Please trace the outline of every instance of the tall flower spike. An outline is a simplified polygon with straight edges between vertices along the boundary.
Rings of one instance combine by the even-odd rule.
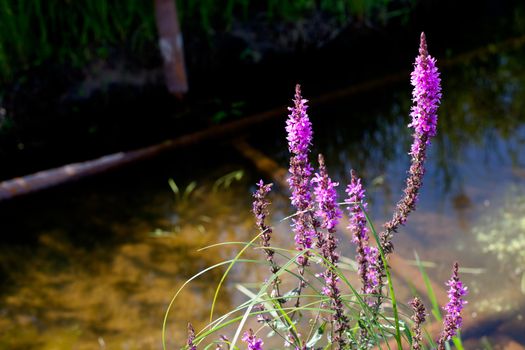
[[[363,210],[366,210],[367,204],[365,200],[365,191],[362,186],[360,178],[358,178],[356,173],[353,169],[351,172],[351,181],[346,190],[348,197],[345,201],[348,205],[347,209],[349,210],[350,222],[348,228],[352,235],[352,240],[356,245],[356,257],[358,264],[358,271],[362,284],[362,292],[366,294],[378,294],[379,276],[378,266],[379,254],[378,249],[369,245],[369,238],[366,218]]]
[[[311,123],[307,114],[307,100],[303,99],[301,95],[300,85],[297,85],[295,93],[294,106],[289,108],[290,112],[289,117],[286,123],[287,138],[289,145],[289,149],[292,155],[290,161],[289,175],[288,181],[292,194],[291,201],[298,211],[298,215],[292,220],[296,247],[299,251],[305,250],[311,248],[315,234],[315,230],[313,216],[307,211],[312,208],[311,187],[310,178],[312,174],[312,167],[308,160],[308,156],[313,135]],[[306,266],[308,262],[308,256],[305,254],[299,258],[299,262],[300,266]]]
[[[411,318],[414,322],[412,329],[412,345],[411,350],[422,350],[422,332],[421,325],[425,322],[426,318],[426,311],[424,305],[421,300],[416,296],[409,304],[411,305],[414,313]]]
[[[246,331],[243,336],[241,340],[248,344],[248,350],[263,350],[263,343],[262,339],[256,337],[254,334],[252,329],[249,329],[249,331]]]
[[[188,323],[187,329],[188,331],[187,345],[189,350],[195,350],[198,348],[193,344],[195,337],[195,332],[193,327],[191,323]]]
[[[275,251],[270,248],[270,242],[273,231],[271,227],[266,224],[265,220],[268,214],[268,207],[270,203],[267,198],[268,193],[270,192],[273,184],[265,184],[261,179],[257,184],[258,188],[253,195],[254,199],[252,210],[256,219],[256,224],[261,232],[261,243],[264,248],[264,251],[266,255],[266,259],[269,263],[272,274],[276,274],[280,268],[275,261],[274,257]],[[280,279],[277,277],[272,280],[272,297],[280,297],[279,287]]]
[[[380,233],[381,245],[385,254],[393,253],[393,245],[392,241],[393,233],[397,231],[398,227],[406,223],[408,215],[416,208],[416,204],[425,171],[424,164],[426,157],[426,151],[432,137],[436,135],[437,117],[437,110],[442,96],[441,91],[439,72],[436,66],[436,60],[428,52],[425,34],[421,33],[419,55],[416,59],[414,70],[411,75],[411,83],[414,87],[412,95],[414,104],[410,113],[412,120],[408,127],[414,128],[413,141],[410,152],[411,158],[411,164],[406,182],[406,187],[404,191],[404,196],[398,203],[392,219],[384,225],[385,230]]]
[[[459,266],[457,262],[453,265],[453,271],[451,279],[447,282],[447,286],[449,286],[448,295],[449,301],[444,309],[447,313],[444,320],[443,326],[443,330],[440,337],[437,342],[438,346],[438,350],[444,350],[446,341],[450,340],[454,336],[455,336],[462,325],[462,321],[461,312],[467,303],[464,299],[468,292],[466,287],[459,278],[458,273]]]
[[[261,232],[261,243],[267,256],[267,260],[272,266],[272,273],[276,273],[278,269],[274,271],[273,270],[275,263],[273,258],[274,254],[274,250],[269,248],[271,236],[273,232],[271,227],[266,224],[265,220],[268,214],[268,207],[270,203],[267,198],[268,193],[271,191],[273,184],[265,184],[261,179],[257,184],[258,188],[253,195],[254,199],[252,210],[256,219],[256,224]]]
[[[312,173],[312,168],[308,160],[308,155],[313,135],[312,126],[307,113],[307,100],[302,98],[300,85],[296,85],[294,101],[294,106],[288,108],[290,112],[289,117],[286,123],[287,138],[289,146],[289,150],[292,154],[292,157],[289,171],[291,175],[288,180],[292,193],[291,200],[293,205],[300,210],[306,210],[311,204],[311,194],[310,177]]]
[[[323,156],[319,153],[319,172],[315,174],[312,181],[315,185],[314,190],[315,197],[318,207],[316,211],[317,216],[321,218],[321,227],[329,231],[334,231],[342,215],[342,213],[337,203],[337,193],[335,188],[340,184],[332,181],[328,175]]]
[[[319,173],[317,173],[312,181],[315,185],[314,193],[318,208],[316,213],[321,219],[321,228],[327,229],[324,236],[318,233],[318,245],[325,260],[329,262],[326,266],[326,271],[321,274],[325,281],[325,285],[322,292],[330,298],[330,307],[333,312],[332,317],[332,321],[334,336],[333,340],[337,345],[337,349],[344,349],[347,344],[345,337],[345,333],[348,328],[348,319],[344,313],[343,303],[338,285],[339,278],[331,266],[336,267],[340,257],[336,251],[338,242],[334,235],[336,226],[342,214],[337,203],[337,194],[335,188],[339,184],[332,181],[328,175],[323,157],[320,153],[319,158]]]

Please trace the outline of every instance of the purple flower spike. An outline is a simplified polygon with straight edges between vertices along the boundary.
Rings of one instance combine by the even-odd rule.
[[[314,192],[316,201],[318,205],[318,208],[316,212],[317,216],[321,218],[321,227],[330,231],[334,231],[337,224],[342,215],[342,213],[337,203],[337,194],[335,188],[339,185],[337,182],[333,182],[328,175],[327,172],[323,157],[320,153],[319,158],[319,173],[316,173],[312,181],[315,185]]]
[[[187,345],[189,350],[197,350],[197,348],[194,344],[195,335],[195,331],[191,323],[188,323],[187,329],[188,331]]]
[[[256,337],[254,334],[252,329],[249,329],[251,330],[245,332],[242,339],[248,346],[248,350],[263,350],[263,343],[262,339]]]
[[[267,256],[267,261],[271,263],[272,267],[275,265],[273,259],[274,251],[268,247],[270,247],[270,241],[272,233],[272,228],[265,223],[265,220],[268,215],[268,207],[270,203],[266,197],[271,190],[273,184],[266,184],[261,180],[257,183],[258,189],[253,195],[254,199],[252,210],[256,219],[256,224],[261,232],[261,241],[264,248],[265,246],[265,252]],[[272,270],[273,273],[277,272]]]
[[[366,226],[366,218],[363,211],[367,209],[367,202],[365,201],[365,191],[362,186],[360,177],[359,179],[356,173],[353,169],[351,172],[351,182],[347,187],[346,191],[348,198],[344,201],[350,206],[346,208],[350,211],[350,222],[348,228],[351,232],[353,234],[352,239],[354,243],[359,244],[360,241],[368,241],[368,230]]]
[[[257,184],[258,189],[256,191],[253,195],[254,199],[252,210],[256,219],[256,224],[261,232],[261,243],[264,248],[267,262],[270,264],[270,271],[275,275],[280,269],[274,258],[275,251],[270,246],[270,242],[273,231],[271,227],[266,224],[265,220],[269,213],[268,210],[270,203],[267,197],[268,194],[271,190],[273,184],[265,184],[261,179]],[[276,276],[272,282],[272,296],[279,297],[280,295],[279,289],[280,279]]]
[[[411,306],[413,311],[413,315],[411,318],[414,322],[412,329],[412,345],[411,350],[422,350],[422,325],[426,319],[426,310],[421,300],[417,296],[409,303]]]
[[[408,127],[413,127],[418,135],[426,135],[426,142],[430,143],[430,138],[436,135],[437,117],[437,110],[440,103],[441,96],[441,90],[439,73],[436,66],[436,60],[428,54],[425,34],[422,32],[421,37],[419,55],[416,59],[414,71],[411,74],[411,83],[414,87],[412,95],[415,104],[412,108],[411,113],[412,121]]]
[[[386,256],[394,250],[392,241],[393,235],[400,226],[405,224],[410,213],[415,209],[425,170],[424,166],[427,148],[430,144],[430,139],[436,135],[437,117],[437,109],[440,103],[441,91],[439,73],[436,67],[436,60],[428,54],[426,38],[422,32],[419,52],[419,56],[416,59],[414,70],[411,75],[411,82],[414,87],[413,92],[413,100],[414,104],[411,110],[412,121],[408,126],[414,128],[413,141],[410,152],[411,158],[411,164],[406,182],[403,198],[398,203],[392,219],[384,225],[385,229],[380,235],[381,245]]]
[[[310,177],[312,173],[312,168],[308,160],[308,155],[313,135],[312,126],[307,113],[307,100],[303,99],[301,95],[300,85],[297,84],[294,101],[294,107],[289,108],[290,112],[289,117],[286,123],[287,139],[289,143],[289,150],[292,154],[290,167],[289,171],[291,175],[288,180],[292,193],[291,200],[293,205],[300,211],[305,210],[311,206],[311,192]]]
[[[333,342],[337,344],[336,349],[344,349],[347,344],[345,337],[345,333],[349,328],[347,316],[344,313],[344,307],[338,285],[339,279],[332,267],[336,267],[340,257],[336,251],[338,241],[334,235],[336,226],[342,215],[337,203],[337,194],[335,188],[339,184],[333,182],[328,175],[323,156],[319,154],[319,170],[312,182],[316,184],[314,191],[318,207],[316,213],[321,219],[321,228],[327,229],[325,234],[318,233],[318,245],[324,258],[328,262],[325,263],[326,271],[320,274],[324,279],[323,294],[330,298],[330,307],[333,312],[331,317],[334,334]]]
[[[253,194],[254,200],[252,208],[252,212],[253,212],[256,218],[256,223],[258,227],[262,232],[266,228],[265,219],[268,214],[267,208],[270,203],[266,198],[267,194],[271,191],[273,184],[265,184],[261,179],[257,184],[257,191]]]
[[[369,245],[369,238],[366,218],[363,209],[366,209],[367,205],[365,201],[365,191],[362,186],[360,178],[357,177],[356,173],[352,169],[351,174],[351,181],[346,190],[348,197],[345,201],[349,206],[347,207],[350,217],[350,222],[348,228],[352,235],[352,241],[356,244],[356,248],[358,267],[358,272],[360,276],[362,284],[362,292],[366,294],[378,294],[380,289],[378,289],[380,277],[379,266],[379,252],[377,248]]]
[[[288,134],[287,139],[289,142],[289,149],[292,154],[289,167],[290,176],[288,180],[292,194],[291,201],[298,211],[298,215],[292,220],[296,247],[299,251],[310,249],[316,234],[315,223],[312,215],[308,210],[312,208],[311,187],[311,183],[310,178],[312,174],[312,167],[308,159],[309,149],[312,139],[312,127],[307,114],[307,109],[306,100],[302,98],[301,93],[300,86],[297,84],[294,101],[294,106],[289,108],[290,112],[287,122],[286,130]],[[298,257],[298,263],[303,267],[308,264],[308,254]]]
[[[444,320],[444,327],[438,342],[438,350],[445,350],[445,342],[449,340],[454,336],[455,336],[462,325],[462,321],[461,312],[467,302],[463,298],[468,294],[467,288],[459,279],[458,272],[459,266],[456,261],[453,268],[453,273],[451,279],[446,283],[449,288],[448,295],[449,301],[444,309],[447,313]]]

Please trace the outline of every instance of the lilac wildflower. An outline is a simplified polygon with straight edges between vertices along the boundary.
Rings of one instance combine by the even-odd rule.
[[[289,171],[291,175],[288,182],[292,191],[291,201],[294,206],[300,210],[304,210],[310,207],[311,204],[310,177],[312,173],[312,168],[308,160],[308,155],[313,135],[312,126],[307,113],[307,100],[302,98],[301,94],[300,85],[297,84],[294,101],[294,107],[289,107],[290,112],[289,117],[286,123],[287,138],[289,145],[289,150],[292,154],[292,157]]]
[[[264,304],[257,304],[259,305],[255,305],[253,309],[256,313],[257,311],[257,317],[256,315],[257,322],[264,323],[269,323],[271,320],[267,313],[265,312],[266,310]],[[265,313],[260,313],[260,312],[264,312]]]
[[[261,179],[257,184],[258,188],[253,195],[254,199],[252,210],[255,216],[257,226],[261,232],[261,242],[267,257],[267,261],[271,264],[271,273],[276,273],[279,269],[274,260],[274,250],[270,248],[270,240],[273,232],[271,227],[266,224],[265,220],[269,213],[268,210],[270,203],[266,197],[271,190],[273,184],[265,184]]]
[[[188,323],[187,329],[188,331],[187,346],[189,350],[196,350],[197,348],[194,344],[195,335],[195,331],[191,323]]]
[[[327,172],[323,157],[320,153],[319,158],[319,171],[311,181],[316,184],[314,190],[315,198],[318,205],[318,208],[316,212],[317,216],[321,218],[321,227],[329,231],[334,230],[342,215],[342,213],[337,203],[337,194],[335,188],[339,185],[337,182],[333,182],[328,175]]]
[[[414,87],[412,95],[414,104],[411,111],[412,122],[408,125],[414,129],[413,140],[410,153],[411,157],[411,164],[404,192],[404,196],[398,203],[392,219],[384,225],[385,229],[380,235],[383,251],[387,255],[393,252],[392,237],[400,225],[404,225],[410,212],[415,210],[419,192],[425,171],[424,165],[427,147],[430,143],[430,139],[436,135],[437,117],[437,110],[442,96],[441,91],[439,72],[436,66],[436,59],[428,54],[425,36],[422,32],[420,42],[419,55],[416,59],[414,70],[411,75],[411,83]]]
[[[449,340],[454,336],[455,336],[462,325],[462,321],[461,312],[467,302],[463,298],[468,294],[467,288],[460,280],[458,274],[459,264],[456,262],[453,267],[453,271],[451,279],[446,283],[449,288],[448,295],[449,301],[444,309],[447,313],[444,320],[443,330],[437,343],[438,345],[438,350],[445,350],[445,342]]]
[[[412,329],[412,345],[411,350],[422,350],[422,332],[421,325],[425,322],[426,318],[426,311],[424,305],[421,300],[417,296],[411,301],[409,303],[412,307],[414,313],[411,318],[414,322]]]
[[[430,143],[430,138],[436,136],[437,122],[437,110],[439,106],[441,97],[440,75],[436,66],[436,59],[428,54],[426,39],[425,34],[421,33],[419,55],[416,59],[414,71],[411,74],[411,83],[414,87],[412,95],[413,100],[416,104],[412,107],[411,113],[412,121],[408,127],[413,127],[418,135],[427,135],[426,143]]]
[[[323,293],[330,298],[330,308],[335,312],[332,316],[332,320],[334,335],[333,341],[337,344],[337,349],[343,349],[346,345],[346,341],[344,334],[348,328],[348,319],[344,314],[344,310],[338,283],[339,279],[333,268],[336,267],[340,257],[336,251],[338,242],[334,235],[336,226],[342,215],[337,203],[337,194],[335,188],[339,184],[332,181],[328,175],[323,156],[319,154],[319,172],[312,181],[316,184],[314,191],[316,200],[318,205],[317,215],[322,218],[321,223],[321,227],[327,230],[325,235],[318,234],[318,245],[324,258],[328,262],[326,271],[321,274],[325,281],[323,289]]]
[[[253,203],[252,210],[256,218],[256,224],[261,231],[265,231],[269,228],[265,224],[265,219],[269,213],[267,208],[270,204],[266,197],[271,190],[273,184],[265,184],[261,179],[257,184],[258,190],[252,195],[255,199]]]
[[[254,334],[252,329],[249,329],[249,331],[246,331],[243,336],[242,341],[244,341],[248,346],[248,350],[263,350],[262,344],[263,345],[264,344],[262,340],[262,339],[256,337]]]
[[[270,240],[273,232],[271,227],[266,224],[265,220],[269,213],[268,210],[270,203],[267,198],[268,193],[270,192],[273,184],[265,184],[261,179],[257,184],[258,188],[253,195],[254,199],[252,210],[255,216],[257,226],[261,232],[261,243],[264,248],[266,259],[270,265],[270,270],[272,274],[276,274],[279,271],[280,267],[275,261],[274,257],[275,251],[270,248]],[[276,276],[272,281],[272,289],[271,296],[275,298],[280,302],[284,302],[280,296],[279,285],[281,282],[280,277]]]
[[[294,107],[289,108],[290,112],[289,117],[286,123],[287,139],[289,143],[289,150],[292,154],[290,163],[288,183],[292,192],[291,201],[299,213],[293,220],[293,225],[295,236],[295,242],[298,250],[303,250],[311,248],[315,234],[315,230],[313,220],[311,214],[305,211],[311,208],[312,204],[310,179],[313,170],[308,158],[309,149],[312,141],[312,126],[307,114],[307,109],[306,100],[302,98],[301,93],[300,86],[297,84],[294,101]],[[302,266],[307,266],[307,256],[303,255],[299,261]]]
[[[351,181],[346,190],[348,197],[345,201],[349,206],[347,207],[350,217],[350,222],[348,228],[352,235],[352,241],[356,244],[356,248],[358,267],[358,271],[362,284],[362,292],[366,294],[377,294],[379,282],[379,252],[377,248],[369,245],[369,238],[366,218],[364,212],[368,206],[365,200],[365,191],[362,186],[360,178],[357,177],[356,173],[353,169],[351,172]]]

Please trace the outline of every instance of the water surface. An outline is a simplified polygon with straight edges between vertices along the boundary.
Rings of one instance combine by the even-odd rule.
[[[160,332],[165,309],[176,289],[187,279],[200,270],[233,256],[238,247],[225,247],[199,251],[202,246],[225,241],[246,241],[256,234],[250,210],[254,183],[260,178],[271,181],[225,141],[162,157],[124,170],[2,205],[0,257],[0,349],[161,349]],[[525,219],[525,106],[525,49],[521,46],[476,57],[443,70],[443,104],[440,110],[439,133],[431,147],[424,187],[416,211],[395,238],[395,251],[408,260],[413,260],[415,250],[427,264],[431,279],[442,284],[449,278],[452,262],[457,260],[465,268],[461,274],[470,290],[467,312],[473,319],[476,332],[467,339],[468,348],[481,348],[481,344],[505,344],[511,339],[525,344],[523,333]],[[377,226],[388,219],[400,195],[408,165],[410,88],[407,81],[310,110],[315,132],[314,153],[324,152],[330,173],[339,182],[341,196],[352,167],[362,176],[367,187],[370,212]],[[215,285],[225,269],[217,269],[190,285],[177,300],[169,319],[168,343],[172,348],[183,342],[187,320],[199,328],[205,325]],[[283,115],[281,120],[262,125],[247,141],[286,168],[287,162]],[[264,280],[267,270],[247,265],[233,271],[231,281],[221,293],[217,313],[225,312],[244,298],[234,288],[234,282]],[[285,188],[276,186],[272,196],[276,240],[284,244],[290,241],[289,223],[279,221],[291,213]],[[194,189],[178,197],[169,189],[168,178],[173,178],[182,192],[196,184]],[[341,251],[352,258],[353,247],[341,231]],[[408,285],[399,279],[400,296],[408,300]],[[228,184],[224,177],[235,172],[243,174]],[[474,320],[489,318],[496,323],[476,325]],[[247,256],[256,257],[260,252],[251,250]]]

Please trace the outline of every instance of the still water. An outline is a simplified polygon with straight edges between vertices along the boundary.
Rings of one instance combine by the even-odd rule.
[[[256,234],[251,212],[251,194],[258,179],[268,177],[240,156],[227,141],[169,155],[117,172],[1,205],[0,228],[0,349],[161,349],[161,327],[166,307],[177,288],[188,278],[206,267],[232,257],[238,247],[225,247],[199,251],[202,246],[225,241],[247,241]],[[424,185],[417,210],[395,238],[395,250],[411,264],[416,251],[424,262],[431,277],[439,285],[449,279],[451,263],[457,259],[463,267],[462,277],[469,288],[468,321],[465,326],[466,348],[494,348],[512,341],[524,344],[525,282],[525,130],[525,47],[517,46],[496,53],[487,52],[443,69],[443,104],[440,110],[439,134],[432,145]],[[363,177],[367,187],[370,213],[377,225],[385,221],[400,196],[408,164],[410,88],[408,76],[405,81],[327,105],[311,107],[310,113],[314,126],[314,153],[324,152],[330,174],[341,183],[341,196],[352,167]],[[215,287],[224,270],[217,269],[192,283],[176,301],[169,319],[168,345],[175,349],[184,341],[186,322],[191,320],[197,329],[205,324]],[[257,134],[250,135],[248,142],[272,158],[282,167],[288,166],[283,118],[260,126]],[[234,282],[264,280],[266,270],[246,266],[233,271],[231,281],[220,296],[217,313],[223,313],[244,298],[234,289]],[[287,222],[279,221],[291,213],[285,188],[277,186],[271,196],[276,240],[284,244],[292,238]],[[342,252],[352,258],[351,244],[341,231]],[[406,281],[398,280],[402,300],[408,300]],[[171,177],[182,193],[175,196],[168,183]],[[256,257],[261,252],[253,251],[248,256]],[[304,93],[308,98],[308,86],[304,86]]]

